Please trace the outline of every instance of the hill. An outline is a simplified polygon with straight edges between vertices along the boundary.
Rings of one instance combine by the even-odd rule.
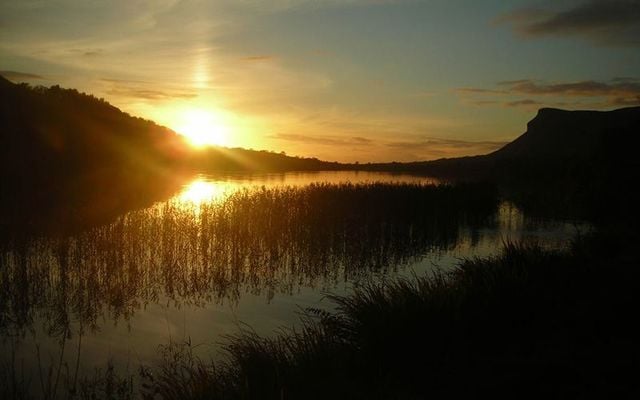
[[[58,86],[46,87],[31,87],[25,84],[16,85],[0,76],[0,103],[1,139],[4,145],[0,152],[3,170],[12,172],[8,178],[23,178],[25,174],[30,174],[29,179],[37,178],[36,173],[42,173],[49,179],[52,174],[59,173],[64,176],[96,169],[125,170],[129,173],[149,173],[176,166],[215,170],[242,171],[269,171],[334,169],[339,163],[331,163],[312,158],[293,157],[280,153],[233,148],[212,147],[198,150],[191,148],[182,137],[166,127],[160,126],[151,121],[129,115],[102,99],[70,89],[63,89]]]
[[[93,221],[129,208],[140,206],[171,191],[174,186],[173,171],[189,151],[183,140],[175,133],[150,121],[130,116],[103,100],[74,90],[53,86],[49,88],[14,84],[0,76],[0,178],[4,186],[0,198],[1,224],[12,229],[18,226],[29,229],[46,221],[49,227],[70,226],[83,221]]]
[[[190,168],[200,171],[269,172],[334,170],[346,169],[346,165],[336,162],[328,162],[313,158],[296,157],[264,150],[255,150],[240,148],[226,148],[213,146],[208,148],[192,152],[185,162]]]
[[[360,166],[372,170],[385,170],[420,173],[457,180],[483,180],[499,184],[504,193],[531,211],[579,216],[598,217],[634,208],[639,199],[632,189],[633,184],[640,178],[640,158],[638,154],[640,143],[640,107],[631,107],[610,111],[569,111],[547,108],[540,109],[535,118],[528,123],[526,132],[497,151],[486,155],[420,162],[375,164]]]
[[[131,116],[102,99],[71,89],[15,84],[0,76],[0,178],[3,190],[0,196],[0,232],[12,230],[17,226],[24,227],[34,226],[57,229],[62,226],[81,226],[107,220],[123,211],[148,205],[169,195],[176,190],[184,179],[197,171],[276,171],[338,169],[340,165],[309,158],[292,157],[272,152],[212,147],[204,150],[195,150],[177,133],[152,121]]]
[[[46,87],[30,87],[24,84],[15,85],[0,76],[0,111],[2,148],[0,152],[3,171],[20,172],[12,174],[9,178],[27,174],[33,175],[41,173],[66,175],[108,167],[122,169],[130,168],[152,170],[163,164],[182,159],[188,147],[177,134],[150,121],[130,116],[103,100],[71,89],[63,89],[58,86]],[[35,179],[39,176],[28,176]]]

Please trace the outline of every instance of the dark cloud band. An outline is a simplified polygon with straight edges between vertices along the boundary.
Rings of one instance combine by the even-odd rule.
[[[640,105],[640,80],[629,77],[613,78],[607,82],[603,82],[591,80],[572,82],[549,83],[528,79],[499,82],[496,86],[500,89],[468,88],[463,88],[455,91],[462,95],[475,95],[496,96],[499,100],[501,96],[530,96],[557,97],[576,100],[591,99],[599,100],[598,105],[602,107],[625,106],[631,106]],[[511,99],[499,101],[482,99],[483,100],[473,99],[472,103],[478,105],[501,104],[507,107],[518,107],[531,108],[541,106],[549,106],[572,105],[568,103],[550,102],[539,99]]]
[[[511,24],[516,32],[526,37],[555,36],[579,36],[599,45],[616,46],[640,46],[640,0],[589,0],[580,3],[569,9],[559,10],[519,9],[498,18],[496,22]]]
[[[8,71],[0,71],[0,75],[7,79],[16,81],[41,80],[45,79],[43,76],[31,73],[22,72],[16,71]]]

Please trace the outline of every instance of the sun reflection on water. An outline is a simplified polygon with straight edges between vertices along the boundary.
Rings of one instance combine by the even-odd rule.
[[[299,172],[281,173],[244,174],[213,176],[205,174],[198,175],[194,180],[184,186],[182,190],[171,200],[183,208],[195,208],[199,209],[202,205],[222,202],[234,193],[241,190],[255,190],[261,188],[270,189],[280,187],[302,187],[312,184],[342,184],[392,183],[438,184],[438,180],[429,177],[353,171],[325,171],[301,173]]]
[[[216,202],[222,200],[230,194],[234,185],[227,182],[219,181],[212,181],[202,178],[198,178],[185,186],[181,193],[177,196],[177,200],[184,205],[188,205],[199,206],[205,203]]]

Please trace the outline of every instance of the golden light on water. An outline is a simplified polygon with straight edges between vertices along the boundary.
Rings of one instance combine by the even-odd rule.
[[[246,185],[240,182],[226,181],[210,180],[205,177],[199,177],[183,187],[185,188],[174,198],[180,204],[188,208],[194,206],[198,207],[203,204],[219,202],[223,200]]]
[[[210,145],[224,146],[228,144],[229,134],[229,128],[220,116],[210,111],[202,109],[190,109],[183,112],[179,117],[180,121],[177,125],[175,129],[178,133],[186,137],[189,142],[194,146],[199,147]]]
[[[180,202],[195,205],[199,205],[216,200],[224,196],[225,191],[225,185],[220,183],[215,183],[210,181],[206,181],[202,179],[195,180],[185,187],[178,197]]]

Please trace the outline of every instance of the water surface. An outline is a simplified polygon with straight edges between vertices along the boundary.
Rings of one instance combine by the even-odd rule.
[[[491,197],[472,193],[463,200],[459,194],[435,194],[423,185],[438,183],[435,179],[419,176],[350,171],[338,172],[243,175],[200,175],[184,185],[173,197],[144,209],[130,211],[111,222],[71,236],[35,238],[28,242],[3,247],[0,256],[0,329],[4,366],[34,377],[43,370],[89,371],[111,360],[118,370],[135,372],[137,364],[157,361],[158,346],[174,341],[190,341],[199,355],[216,357],[219,340],[247,324],[263,335],[297,322],[297,312],[306,307],[331,307],[324,298],[325,292],[346,293],[359,282],[452,269],[461,259],[498,254],[504,240],[535,241],[550,247],[564,247],[573,235],[586,229],[584,225],[555,221],[533,221],[508,202],[492,203]]]

